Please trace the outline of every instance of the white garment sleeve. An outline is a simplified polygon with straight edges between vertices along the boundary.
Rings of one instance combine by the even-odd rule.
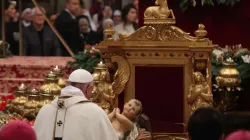
[[[99,135],[99,139],[102,140],[118,140],[118,137],[115,132],[109,119],[108,118],[107,114],[102,110],[100,114],[100,115],[98,123],[99,127],[97,128],[99,128],[98,132],[100,132]]]

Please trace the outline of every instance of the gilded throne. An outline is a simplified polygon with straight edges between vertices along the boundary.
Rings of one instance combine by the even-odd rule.
[[[129,73],[130,73],[127,81],[124,86],[124,91],[120,91],[120,95],[116,94],[114,105],[117,106],[133,98],[139,99],[143,103],[144,111],[150,119],[153,134],[156,139],[161,138],[165,135],[167,139],[171,138],[169,134],[175,136],[185,137],[185,125],[193,109],[190,107],[192,102],[188,102],[189,89],[193,84],[193,72],[199,72],[202,76],[206,77],[206,91],[211,91],[211,79],[210,75],[211,71],[210,59],[210,55],[214,47],[211,40],[205,37],[207,33],[203,24],[199,24],[197,30],[194,32],[195,36],[191,36],[190,34],[175,26],[175,17],[173,11],[167,7],[167,0],[156,0],[156,4],[160,6],[149,7],[144,14],[144,26],[140,28],[134,33],[128,36],[120,34],[118,40],[113,40],[114,31],[110,26],[103,32],[108,38],[95,47],[102,52],[103,59],[107,60],[111,60],[119,56],[123,62],[126,62]],[[206,100],[209,105],[212,102],[210,96],[208,101]]]

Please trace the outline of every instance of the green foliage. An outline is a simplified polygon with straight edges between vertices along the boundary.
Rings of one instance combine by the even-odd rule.
[[[101,60],[101,53],[99,51],[93,52],[87,51],[89,52],[79,52],[74,58],[73,56],[74,60],[73,62],[68,62],[68,64],[71,68],[75,70],[76,69],[82,68],[85,69],[91,73],[93,73],[94,69],[94,68]]]
[[[233,6],[238,2],[240,2],[240,0],[200,0],[202,2],[200,2],[202,6],[206,5],[213,6],[216,4],[222,4],[228,6]],[[198,0],[181,0],[180,3],[180,9],[181,7],[182,11],[185,11],[189,8],[187,7],[193,6],[194,8],[197,4],[197,2]]]

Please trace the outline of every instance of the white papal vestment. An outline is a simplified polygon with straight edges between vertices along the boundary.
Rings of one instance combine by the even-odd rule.
[[[83,103],[78,103],[73,105],[71,104],[73,100],[81,100],[85,101],[87,100],[83,93],[77,88],[70,86],[63,88],[61,95],[69,95],[70,92],[72,92],[74,96],[70,98],[64,100],[65,107],[67,108],[64,123],[63,136],[62,140],[118,140],[117,136],[105,112],[99,107],[95,104],[91,102]],[[37,140],[53,140],[54,134],[55,123],[57,110],[57,106],[58,97],[50,104],[46,105],[42,107],[37,116],[34,126],[35,131],[37,135]]]

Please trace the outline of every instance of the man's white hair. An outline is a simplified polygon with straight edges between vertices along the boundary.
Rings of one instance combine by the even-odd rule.
[[[30,8],[26,8],[22,13],[21,17],[24,17],[25,14],[29,12],[32,13],[32,9]]]
[[[33,16],[34,16],[36,11],[36,9],[41,10],[39,8],[35,7],[33,9],[32,7],[31,14]],[[44,11],[45,13],[45,9],[42,7],[40,7],[43,13]]]
[[[103,22],[103,28],[105,29],[108,24],[111,24],[114,28],[114,23],[112,19],[105,19]]]

